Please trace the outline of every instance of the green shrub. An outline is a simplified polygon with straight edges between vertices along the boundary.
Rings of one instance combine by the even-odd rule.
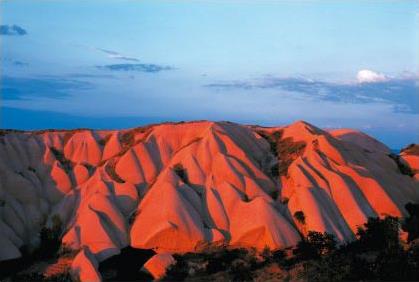
[[[229,276],[231,281],[247,281],[253,276],[252,271],[257,268],[258,264],[254,250],[242,249],[237,249],[218,248],[198,253],[188,253],[181,255],[174,255],[175,260],[177,261],[176,264],[170,267],[167,272],[164,280],[169,281],[181,281],[192,276],[199,280],[199,277],[208,277],[218,273],[222,273]]]
[[[306,276],[311,281],[346,281],[350,270],[350,260],[348,256],[337,254],[333,254],[331,255],[325,256],[317,260],[311,260],[304,263],[307,271]]]
[[[187,261],[184,259],[179,255],[174,255],[174,257],[176,261],[176,263],[170,267],[169,268],[166,272],[164,281],[183,281],[189,274],[189,269]]]
[[[279,191],[277,190],[275,190],[271,192],[270,195],[272,199],[277,200],[279,196]]]
[[[136,218],[140,212],[138,208],[137,210],[133,211],[130,215],[128,219],[128,222],[130,226],[134,223]]]
[[[288,205],[289,199],[288,197],[287,197],[283,197],[281,200],[282,204],[286,205],[287,203]]]
[[[247,194],[243,193],[243,201],[246,202],[250,202],[250,200]]]
[[[139,127],[128,130],[122,133],[120,137],[121,147],[122,145],[122,151],[120,152],[124,152],[134,145],[142,140],[143,140],[151,133],[153,125],[149,125],[144,127]],[[143,134],[141,140],[136,140],[136,135],[139,134]]]
[[[54,147],[50,147],[51,152],[52,152],[55,157],[59,162],[64,169],[64,170],[68,172],[72,170],[73,164],[73,163],[64,156],[64,153]]]
[[[300,141],[294,142],[292,138],[288,137],[289,138],[279,139],[277,145],[277,155],[279,159],[279,176],[288,176],[288,169],[292,162],[296,159],[303,154],[307,143]]]
[[[391,249],[385,249],[381,252],[380,252],[375,261],[375,270],[374,268],[375,276],[380,280],[389,280],[393,281],[398,280],[410,280],[409,277],[414,273],[411,273],[411,269],[409,266],[407,253],[400,248],[398,249],[393,248]]]
[[[121,135],[120,139],[122,148],[125,149],[126,149],[133,146],[135,142],[135,136],[136,132],[132,130],[125,132]]]
[[[55,275],[47,277],[46,278],[43,274],[34,272],[30,273],[24,273],[16,274],[11,277],[11,281],[14,282],[71,282],[73,281],[69,272],[70,271],[68,271]]]
[[[405,207],[409,214],[409,217],[405,218],[405,219],[402,225],[402,229],[407,232],[408,232],[408,242],[410,242],[418,238],[419,238],[419,205],[417,204],[409,203],[405,205]]]
[[[252,267],[251,263],[243,259],[236,259],[231,262],[231,266],[228,270],[229,275],[230,274],[232,281],[251,281],[253,280]]]
[[[276,178],[277,177],[280,175],[279,170],[279,164],[277,163],[271,167],[271,175]]]
[[[57,253],[61,245],[61,239],[62,223],[60,217],[55,215],[51,217],[52,224],[51,228],[45,227],[45,226],[41,229],[40,234],[40,244],[39,248],[36,252],[36,256],[42,259],[47,259],[55,256]]]
[[[113,180],[118,183],[125,183],[125,180],[120,177],[117,173],[115,169],[115,165],[116,165],[115,159],[111,159],[113,160],[109,160],[105,166],[105,170],[107,173],[112,179]]]
[[[96,167],[86,162],[85,162],[81,164],[87,169],[87,170],[90,176],[91,175],[94,173],[94,172],[96,168],[94,168]]]
[[[279,250],[273,251],[272,254],[272,260],[280,264],[282,264],[286,258],[287,256],[284,250],[280,249]]]
[[[249,251],[245,249],[230,249],[223,248],[217,249],[206,254],[206,260],[208,261],[207,268],[207,272],[211,274],[221,271],[226,271],[231,264],[233,260],[241,258],[246,258]]]
[[[188,178],[186,169],[185,169],[181,163],[178,163],[173,166],[173,168],[174,172],[180,177],[185,184],[189,183],[188,182]]]
[[[294,213],[294,217],[299,223],[304,224],[305,224],[305,216],[303,212],[304,211],[297,211]]]
[[[307,237],[300,241],[297,245],[296,249],[294,250],[294,254],[301,260],[313,259],[317,259],[324,255],[328,255],[336,249],[337,243],[335,238],[332,234],[316,232],[314,231],[309,231]]]
[[[268,133],[262,130],[257,131],[257,133],[267,141],[270,146],[270,150],[273,155],[276,156],[277,156],[277,141],[282,135],[282,131],[277,131],[271,134]]]
[[[369,218],[367,223],[365,223],[363,227],[358,228],[357,236],[360,247],[364,250],[372,250],[379,251],[385,249],[400,248],[399,233],[400,224],[397,217],[388,216],[383,219],[377,218]]]
[[[36,169],[31,166],[28,166],[27,169],[32,172],[35,173],[36,173]]]
[[[283,132],[282,130],[278,130],[274,132],[270,133],[266,132],[262,130],[256,132],[262,137],[269,143],[271,152],[274,156],[278,158],[278,164],[274,165],[271,169],[271,175],[275,177],[282,176],[286,176],[288,172],[288,169],[292,162],[298,157],[302,155],[306,146],[306,143],[301,141],[295,142],[290,137],[286,138],[282,138]]]
[[[400,173],[407,175],[411,177],[415,175],[414,174],[411,168],[402,161],[401,160],[400,156],[397,155],[392,153],[388,155],[390,158],[394,160],[399,169]]]

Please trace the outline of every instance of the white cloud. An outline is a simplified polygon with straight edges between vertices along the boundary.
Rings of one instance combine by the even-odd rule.
[[[388,77],[385,75],[384,74],[375,72],[371,70],[363,69],[365,70],[362,70],[358,71],[357,76],[357,81],[360,83],[365,83],[380,82],[388,80]]]

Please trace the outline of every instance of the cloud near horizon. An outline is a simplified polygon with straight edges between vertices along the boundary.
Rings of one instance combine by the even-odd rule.
[[[99,69],[105,69],[113,71],[133,71],[138,72],[153,73],[157,73],[163,71],[173,70],[174,68],[170,66],[153,64],[146,64],[140,63],[138,64],[114,64],[99,66],[95,66]]]
[[[389,78],[385,75],[384,74],[375,72],[371,70],[365,69],[358,71],[357,76],[357,81],[360,83],[367,83],[382,82],[388,80]]]
[[[401,78],[392,78],[375,73],[362,72],[360,80],[358,76],[357,83],[336,83],[300,78],[280,78],[270,77],[263,79],[251,81],[238,81],[215,83],[204,85],[204,87],[212,88],[216,90],[228,90],[241,89],[245,90],[260,89],[276,89],[293,93],[293,95],[304,95],[305,97],[334,102],[358,104],[375,103],[384,103],[392,106],[394,112],[403,113],[419,114],[419,87],[417,77]]]
[[[17,25],[0,25],[0,35],[13,36],[22,36],[27,34],[27,31],[21,27]]]

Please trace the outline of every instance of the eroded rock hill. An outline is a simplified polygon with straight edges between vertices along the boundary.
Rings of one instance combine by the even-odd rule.
[[[211,244],[225,244],[237,246],[278,249],[295,245],[301,236],[312,230],[334,234],[340,240],[351,240],[359,226],[366,222],[368,217],[389,215],[402,216],[406,214],[404,205],[409,202],[419,202],[418,156],[416,147],[412,146],[399,156],[392,155],[387,147],[371,137],[354,130],[323,130],[304,122],[298,122],[285,127],[270,128],[242,125],[226,122],[204,122],[170,123],[119,131],[74,130],[64,131],[2,132],[0,139],[0,261],[21,257],[20,248],[24,246],[34,249],[39,245],[39,231],[43,225],[51,226],[57,218],[63,223],[62,244],[81,251],[75,260],[81,276],[101,278],[96,269],[99,262],[119,253],[126,246],[144,249],[153,249],[158,253],[197,251]]]

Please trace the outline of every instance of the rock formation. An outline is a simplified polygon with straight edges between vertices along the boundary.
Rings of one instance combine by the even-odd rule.
[[[121,249],[128,246],[145,249],[152,249],[161,254],[196,251],[211,245],[226,245],[275,249],[293,246],[310,230],[331,233],[340,241],[353,239],[358,226],[366,222],[368,217],[389,215],[402,216],[406,214],[404,205],[409,202],[419,202],[419,156],[413,147],[395,158],[387,147],[371,137],[354,130],[323,130],[304,122],[299,122],[283,127],[268,128],[256,126],[245,126],[228,122],[203,122],[169,123],[118,131],[92,130],[84,129],[23,132],[3,131],[0,137],[0,261],[21,257],[21,248],[36,249],[39,244],[39,232],[43,226],[51,226],[57,217],[62,224],[62,244],[80,251],[73,263],[74,270],[82,278],[101,280],[96,265],[109,257],[119,254]],[[157,263],[150,262],[148,267],[161,276],[160,260],[155,259]],[[401,163],[413,173],[406,173],[400,168]]]

